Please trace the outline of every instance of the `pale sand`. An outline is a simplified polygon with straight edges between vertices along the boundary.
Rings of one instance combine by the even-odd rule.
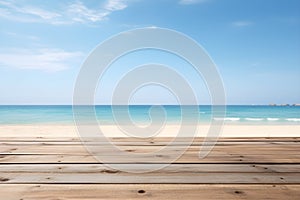
[[[300,137],[300,125],[225,125],[221,134],[221,137]],[[0,137],[78,137],[78,135],[76,127],[71,125],[0,125]],[[100,126],[105,135],[109,137],[126,137],[117,127],[113,126]],[[173,137],[177,135],[178,130],[179,126],[173,125],[169,125],[162,130],[158,137]],[[206,136],[209,125],[200,125],[197,136],[202,137]]]

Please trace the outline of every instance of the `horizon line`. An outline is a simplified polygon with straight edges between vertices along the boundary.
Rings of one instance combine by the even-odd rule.
[[[293,103],[291,104],[288,103],[284,104],[215,104],[217,105],[209,104],[114,104],[116,105],[108,104],[96,104],[92,105],[84,104],[77,105],[69,104],[0,104],[0,106],[275,106],[300,106],[300,104],[298,103]]]

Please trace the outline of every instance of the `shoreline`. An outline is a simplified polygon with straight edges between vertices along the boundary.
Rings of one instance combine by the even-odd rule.
[[[79,137],[76,126],[68,124],[57,125],[43,124],[25,124],[23,125],[0,125],[0,137],[75,137]],[[262,125],[229,124],[225,124],[221,133],[219,137],[300,137],[300,125]],[[113,125],[104,125],[99,126],[106,137],[129,137],[124,134],[121,131],[117,126]],[[166,125],[159,134],[155,135],[155,137],[174,137],[176,136],[180,126],[178,125]],[[198,125],[198,129],[196,137],[205,137],[209,129],[209,125],[207,124],[205,125]],[[141,134],[134,136],[141,136]]]

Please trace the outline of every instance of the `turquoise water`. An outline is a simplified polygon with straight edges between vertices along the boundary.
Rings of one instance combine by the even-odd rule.
[[[300,107],[294,106],[227,106],[225,119],[226,123],[239,124],[283,124],[300,125]],[[72,106],[62,105],[64,106],[0,106],[0,124],[70,124],[74,123],[73,116]],[[193,109],[189,106],[163,106],[168,122],[178,122],[181,118],[181,109],[189,110],[187,119],[195,119],[199,114],[199,123],[208,123],[212,120],[220,120],[220,119],[212,117],[211,112],[211,106],[199,106],[197,111]],[[133,121],[145,123],[151,122],[151,119],[149,115],[149,110],[152,106],[129,106],[129,113]],[[114,124],[114,119],[111,106],[95,106],[96,116],[100,123],[105,124]],[[117,106],[113,107],[118,111],[119,118],[125,117],[128,114],[126,106]],[[164,120],[164,115],[159,114],[159,115],[155,117],[162,118],[157,120]],[[89,119],[89,114],[84,118]],[[153,112],[156,112],[154,108]]]

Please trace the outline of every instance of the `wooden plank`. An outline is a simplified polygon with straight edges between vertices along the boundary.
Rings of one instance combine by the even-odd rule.
[[[54,199],[60,199],[69,200],[80,199],[93,200],[104,199],[108,200],[113,199],[149,199],[153,200],[164,199],[183,199],[198,200],[202,199],[206,200],[217,199],[226,199],[230,200],[235,199],[267,199],[280,200],[284,199],[289,200],[295,200],[299,199],[300,193],[300,185],[255,185],[242,185],[236,184],[220,185],[186,184],[125,184],[83,184],[85,185],[78,184],[74,185],[62,184],[47,184],[43,185],[37,184],[2,184],[0,188],[0,192],[2,199],[9,200],[18,200],[22,199],[27,200]]]
[[[204,159],[198,159],[198,153],[201,147],[191,146],[178,161],[179,162],[205,163],[209,162],[218,163],[226,163],[230,162],[245,163],[249,162],[258,163],[270,162],[279,163],[300,163],[300,156],[298,152],[300,151],[300,145],[292,143],[290,144],[271,144],[267,145],[247,144],[216,146],[214,147],[212,152]],[[79,163],[86,162],[88,163],[93,162],[97,162],[87,151],[84,146],[74,145],[58,145],[60,144],[52,145],[20,145],[4,145],[0,147],[0,163],[24,163],[29,162],[40,163],[51,163],[60,162],[65,163],[78,161]],[[145,153],[157,151],[161,147],[153,146],[122,146],[121,149],[134,153]],[[133,162],[132,160],[126,160],[127,158],[112,154],[111,150],[106,146],[98,146],[99,152],[95,152],[98,154],[114,157],[122,163]],[[178,151],[184,147],[175,146],[166,151],[164,155],[157,154],[156,162],[162,162],[172,155],[177,155]],[[139,160],[142,162],[147,162],[151,156],[147,155]]]
[[[300,164],[282,164],[278,165],[270,164],[170,164],[170,165],[160,170],[159,173],[173,173],[178,172],[187,173],[222,172],[233,173],[237,172],[242,173],[254,173],[252,172],[258,173],[259,172],[264,173],[268,172],[269,173],[273,172],[276,173],[300,173]],[[26,172],[43,173],[47,172],[60,173],[95,173],[108,172],[108,170],[113,170],[107,166],[102,164],[42,164],[11,164],[7,165],[3,164],[5,165],[0,165],[0,174],[5,175],[5,173],[21,173]],[[149,164],[120,164],[116,166],[118,166],[128,170],[133,170],[139,168],[144,168],[149,167]],[[150,168],[158,165],[156,164],[151,164]]]
[[[55,144],[56,145],[36,144],[27,145],[19,144],[15,145],[7,144],[2,144],[0,147],[0,154],[47,154],[80,155],[86,155],[87,151],[84,145],[67,145]],[[298,155],[300,150],[300,144],[289,143],[291,144],[271,144],[267,145],[253,144],[238,144],[234,145],[230,144],[221,146],[218,145],[213,147],[213,153],[217,153],[256,154],[290,154],[288,155],[294,154]],[[119,146],[119,148],[127,151],[139,153],[152,152],[156,151],[165,146],[144,146],[128,145]],[[110,147],[106,145],[96,145],[94,144],[89,147],[96,147],[99,149],[99,153],[110,153]],[[187,148],[184,146],[168,146],[172,148],[167,152],[173,154],[178,151]],[[200,150],[200,146],[189,146],[187,153],[196,153]]]
[[[274,155],[278,156],[278,158],[282,157],[286,157],[287,154],[290,155],[290,158],[300,158],[299,155],[300,150],[297,150],[300,148],[292,148],[288,149],[280,148],[258,148],[260,147],[254,148],[225,148],[219,149],[221,148],[214,147],[210,154],[211,155],[221,155],[225,156],[232,155],[238,155],[244,157],[248,155],[268,155],[272,156]],[[89,154],[85,147],[71,148],[62,148],[54,146],[50,147],[23,147],[25,148],[13,147],[0,150],[0,156],[11,155],[29,155],[27,154],[36,155],[80,155],[84,156]],[[127,147],[119,148],[124,151],[141,154],[144,153],[151,153],[160,150],[160,148],[149,148],[131,147]],[[181,150],[185,152],[186,155],[192,154],[194,155],[199,153],[200,149],[199,147],[195,148],[190,148],[186,150],[184,148],[168,149],[164,150],[164,154],[169,155],[177,154],[177,152]],[[102,147],[97,147],[93,154],[105,154],[110,155],[114,153],[114,151],[108,148]]]
[[[300,173],[224,173],[220,172],[216,173],[212,173],[206,172],[202,173],[188,172],[177,172],[171,173],[167,172],[163,173],[155,171],[154,172],[142,173],[136,174],[113,170],[104,170],[98,173],[58,173],[52,172],[38,173],[32,172],[0,174],[1,175],[0,179],[2,183],[37,183],[41,184],[50,183],[74,183],[78,184],[95,183],[104,183],[108,184],[115,183],[120,183],[125,184],[134,183],[138,184],[153,183],[157,184],[162,183],[169,183],[176,184],[180,183],[184,184],[188,183],[215,184],[228,184],[232,183],[245,184],[253,183],[268,184],[281,184],[285,183],[300,184]]]
[[[178,159],[173,162],[176,163],[250,163],[254,164],[265,163],[291,163],[300,164],[300,160],[299,155],[292,155],[288,156],[280,155],[282,156],[272,155],[234,155],[209,155],[203,159],[199,159],[198,155],[192,154],[185,154]],[[88,155],[0,155],[0,164],[17,163],[74,163],[105,163],[105,161],[98,161],[94,156]],[[171,158],[167,155],[157,154],[154,162],[153,160],[153,156],[148,155],[144,155],[137,160],[133,160],[127,157],[123,157],[115,155],[105,155],[110,157],[115,156],[114,163],[167,163],[171,162],[167,159]]]
[[[12,140],[8,139],[4,141],[0,141],[0,145],[55,145],[82,145],[83,141],[73,140],[46,140],[44,141],[32,139],[33,140],[26,140],[24,141],[16,139]],[[216,144],[216,145],[220,146],[225,145],[256,144],[262,145],[277,144],[299,144],[300,142],[300,141],[296,141],[292,140],[291,141],[271,140],[266,141],[262,140],[248,140],[234,141],[222,140],[218,140]],[[139,146],[164,146],[171,143],[169,142],[171,141],[150,141],[152,140],[126,141],[119,141],[111,140],[114,144],[122,146],[134,145]],[[203,141],[196,140],[191,143],[190,140],[187,144],[187,141],[180,141],[172,142],[172,145],[177,145],[179,146],[188,144],[192,145],[196,145],[198,146],[203,144]],[[84,142],[88,144],[103,145],[107,144],[107,142],[99,141],[86,141]]]
[[[80,165],[57,165],[53,166],[41,165],[12,165],[0,166],[0,183],[85,183],[300,183],[300,173],[299,171],[300,165],[286,165],[279,168],[277,166],[261,165],[265,167],[249,165],[237,166],[233,168],[229,168],[233,165],[209,165],[203,166],[199,165],[178,165],[174,164],[156,171],[144,173],[129,173],[109,168],[103,165]],[[142,165],[137,165],[130,164],[126,165],[119,165],[115,166],[124,169],[138,172],[141,169],[152,170],[156,165],[152,164]]]
[[[79,142],[74,142],[70,141],[68,142],[64,141],[58,142],[37,142],[31,141],[29,142],[11,141],[9,142],[1,142],[0,144],[0,148],[9,148],[15,146],[15,147],[38,146],[64,146],[68,147],[72,146],[73,147],[86,145],[93,146],[107,146],[111,144],[112,143],[103,143],[89,142],[85,143]],[[160,142],[113,142],[112,144],[116,145],[117,146],[129,146],[138,147],[149,146],[160,147],[168,145],[171,146],[176,146],[180,147],[185,146],[197,147],[202,146],[211,146],[211,144],[204,144],[201,142],[195,142],[191,143],[181,142],[172,143]],[[273,146],[277,146],[288,147],[289,145],[298,146],[300,145],[300,143],[296,142],[217,142],[214,146],[218,147],[227,146],[237,147],[240,146],[253,146],[255,145],[264,148],[264,147],[268,147],[269,145]]]
[[[300,142],[300,137],[239,137],[220,137],[217,141],[224,142]],[[23,142],[30,142],[34,141],[37,142],[67,142],[71,141],[76,142],[80,142],[80,138],[78,137],[1,137],[0,135],[0,142],[18,141]],[[173,140],[175,138],[166,137],[144,138],[146,139],[138,138],[119,137],[115,137],[113,138],[109,138],[109,140],[111,140],[115,142],[168,142]],[[204,138],[199,137],[195,137],[193,140],[196,142],[203,142]],[[186,138],[177,138],[178,141],[185,141],[188,139]],[[89,141],[95,141],[95,139],[90,137]]]
[[[98,145],[104,146],[110,144],[110,142],[89,142],[83,143],[79,141],[43,141],[45,142],[37,141],[29,141],[25,142],[19,141],[7,141],[5,142],[0,142],[1,147],[2,146],[34,146],[41,145],[48,146],[52,145],[69,146],[80,146],[84,144],[91,145]],[[114,141],[111,143],[116,145],[123,146],[164,146],[168,145],[179,146],[187,146],[185,145],[193,146],[197,146],[206,145],[210,146],[212,144],[204,144],[201,142],[197,142],[197,141],[192,143],[188,142],[183,142],[185,141],[171,143],[167,142],[163,142],[157,141],[159,142],[143,141],[130,141],[118,142],[120,141],[114,142]],[[299,145],[300,143],[300,142],[290,141],[283,141],[267,142],[263,142],[245,141],[231,142],[223,141],[219,141],[214,145],[217,146],[238,146],[243,145],[250,146],[248,145],[267,146],[269,145],[274,146],[278,146]]]

